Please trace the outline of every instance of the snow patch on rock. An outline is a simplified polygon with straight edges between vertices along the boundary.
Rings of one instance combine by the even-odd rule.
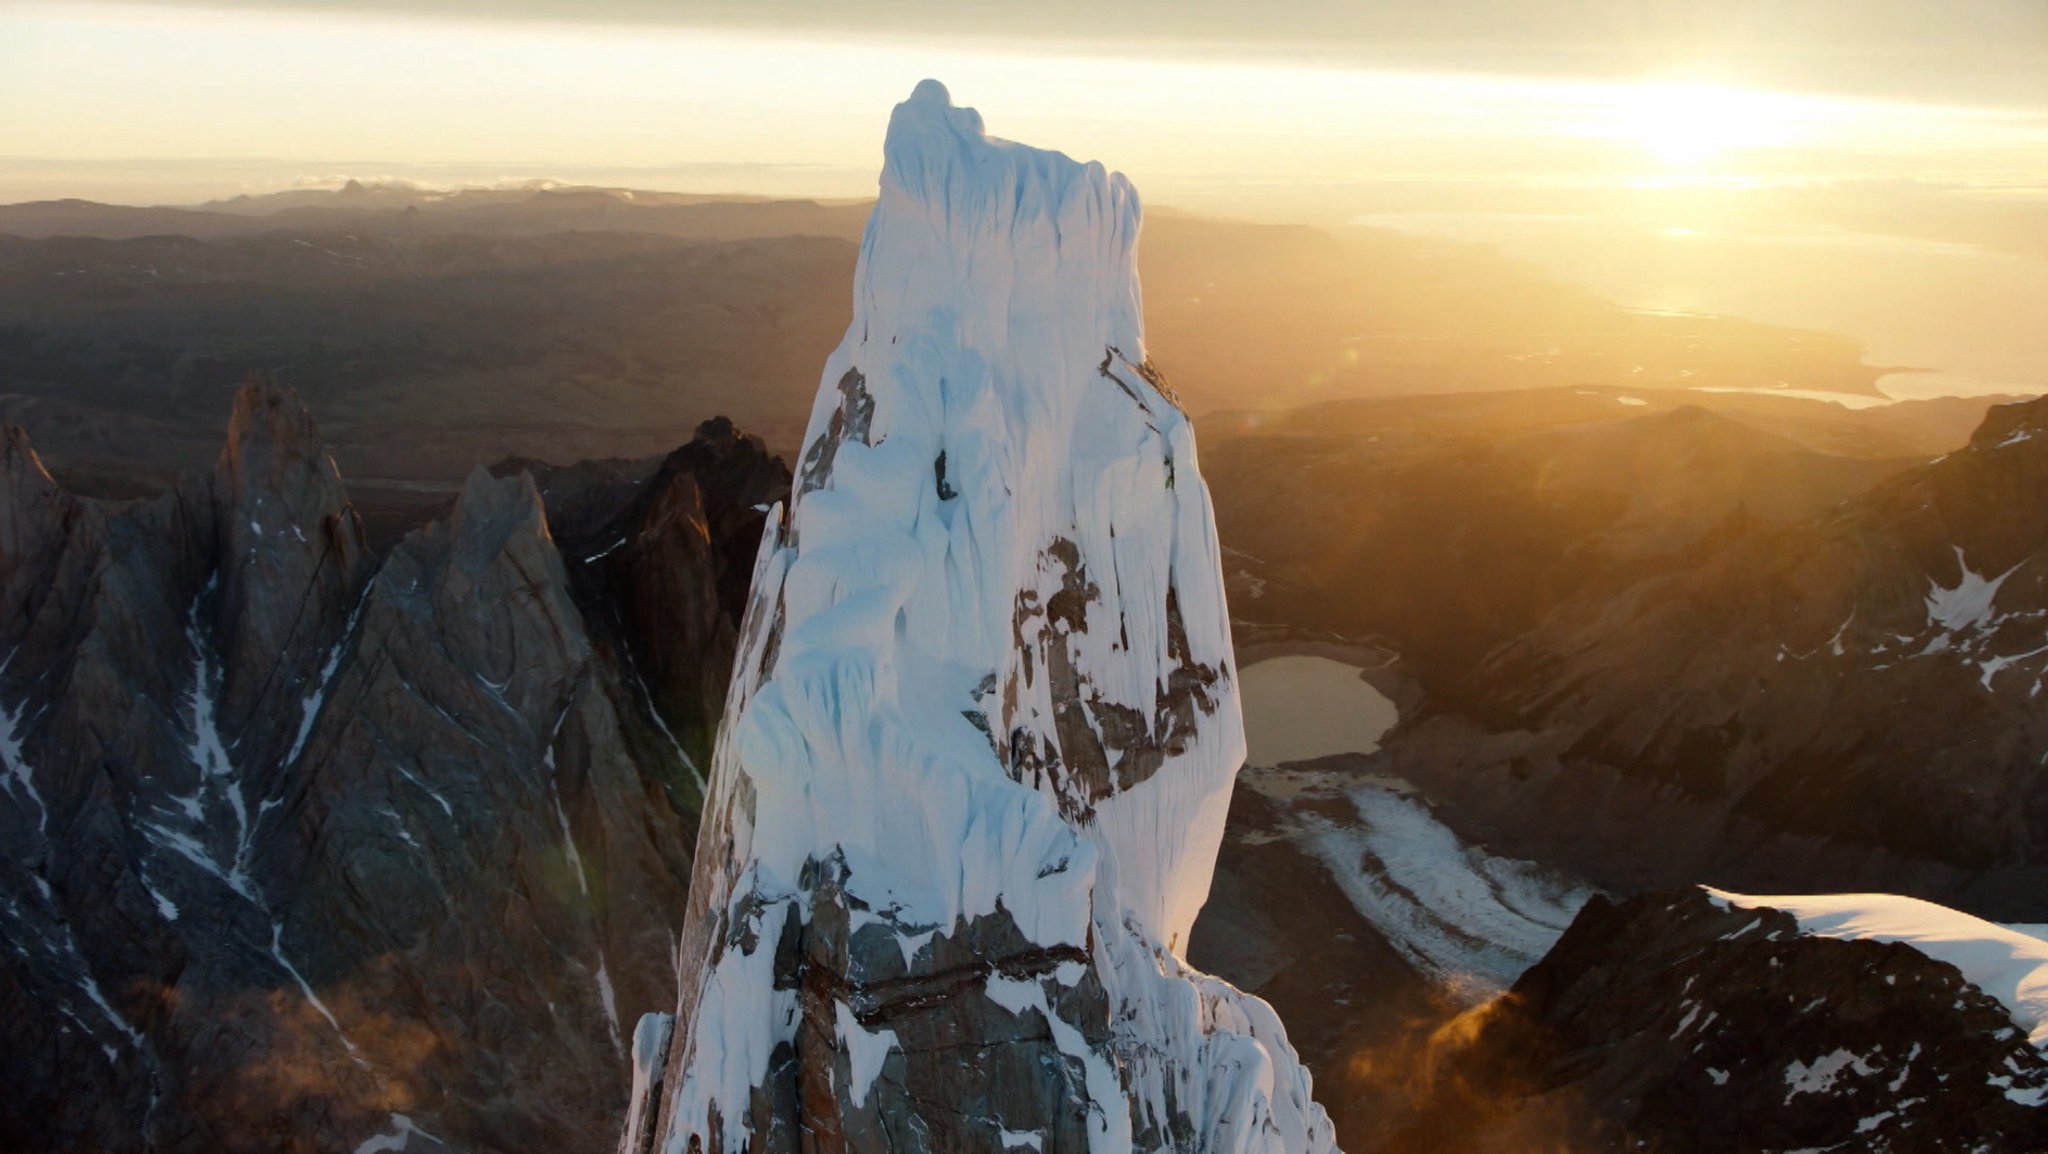
[[[330,650],[317,677],[314,687],[301,701],[301,722],[291,747],[284,759],[284,765],[295,764],[313,729],[349,642],[354,636],[363,606],[368,600],[368,588],[346,621],[342,633]]]
[[[404,1152],[412,1149],[411,1141],[415,1136],[440,1147],[445,1147],[445,1143],[419,1126],[407,1115],[393,1113],[389,1119],[390,1132],[375,1134],[355,1147],[354,1154],[385,1154],[389,1152]]]
[[[10,791],[18,791],[23,799],[36,807],[39,834],[47,831],[48,809],[35,785],[33,773],[24,756],[20,731],[22,706],[11,710],[0,704],[0,767],[5,773],[4,783]],[[10,652],[7,658],[0,661],[0,673],[12,662],[14,653]]]
[[[895,1031],[889,1029],[869,1030],[861,1026],[850,1007],[841,1002],[836,1004],[836,1019],[840,1036],[847,1046],[851,1083],[848,1089],[856,1106],[863,1105],[875,1080],[881,1073],[889,1052],[899,1046]]]
[[[1851,1071],[1863,1077],[1874,1076],[1878,1071],[1864,1059],[1845,1050],[1839,1049],[1810,1062],[1795,1060],[1788,1065],[1784,1075],[1787,1090],[1786,1101],[1805,1093],[1823,1094],[1829,1091],[1844,1072]]]
[[[1930,577],[1930,589],[1925,599],[1929,624],[1951,634],[1979,626],[1990,620],[1995,599],[2000,587],[2021,566],[2017,565],[1994,578],[1970,570],[1960,546],[1952,546],[1961,575],[1955,587],[1945,587]]]

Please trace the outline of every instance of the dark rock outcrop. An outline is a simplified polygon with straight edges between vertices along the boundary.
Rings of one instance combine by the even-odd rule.
[[[600,1149],[617,1133],[632,1022],[673,998],[672,962],[698,805],[687,762],[609,623],[632,620],[604,584],[574,581],[532,478],[474,473],[447,517],[407,536],[378,567],[311,419],[290,391],[258,380],[238,393],[220,463],[154,499],[115,506],[70,497],[47,476],[19,428],[6,430],[0,483],[0,1045],[9,1054],[0,1146],[23,1150],[349,1150],[378,1135],[475,1150]],[[715,590],[751,557],[737,483],[692,489],[696,549],[659,554],[672,584],[705,590],[691,635],[627,634],[696,694],[720,696],[734,628]],[[621,522],[656,491],[629,476],[564,517]],[[725,425],[727,465],[768,488],[787,471]]]
[[[1594,898],[1555,947],[1504,996],[1442,1030],[1426,1076],[1433,1096],[1410,1124],[1403,1149],[1481,1150],[1528,1139],[1573,1152],[1658,1150],[1675,1154],[1823,1149],[2026,1152],[2048,1149],[2048,1064],[2000,1005],[1947,966],[1904,944],[1801,936],[1793,918],[1778,910],[1729,909],[1690,889],[1641,895],[1618,904]]]
[[[669,454],[640,482],[618,469],[610,477],[566,476],[558,469],[538,473],[578,598],[588,609],[597,643],[614,649],[643,692],[651,715],[660,718],[666,740],[680,750],[692,773],[691,808],[701,805],[702,770],[708,766],[756,554],[770,509],[789,498],[792,478],[780,459],[769,456],[760,439],[742,433],[723,417],[702,423],[692,441]]]
[[[299,730],[298,692],[318,679],[318,664],[333,649],[373,570],[360,521],[350,506],[338,471],[320,441],[310,414],[290,391],[260,380],[236,394],[224,449],[212,475],[219,599],[214,608],[221,678],[216,723],[237,738],[238,753],[254,764],[273,768]],[[270,782],[253,782],[260,793]]]

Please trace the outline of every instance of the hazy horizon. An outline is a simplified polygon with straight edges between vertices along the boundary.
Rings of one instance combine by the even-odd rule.
[[[538,178],[698,192],[847,198],[872,194],[879,123],[921,77],[940,77],[1000,135],[1049,140],[1127,172],[1153,202],[1254,219],[1332,220],[1452,197],[1510,209],[1547,196],[1681,190],[1706,194],[1900,182],[1951,192],[2048,199],[2048,71],[2031,66],[2048,50],[2048,8],[2018,0],[1983,0],[1934,15],[1912,5],[1731,3],[1680,16],[1661,6],[1582,0],[1539,20],[1508,5],[1384,4],[1365,14],[1322,3],[1249,19],[1227,4],[1141,4],[1118,13],[1122,37],[1070,4],[955,7],[901,0],[855,18],[821,3],[523,4],[301,2],[72,4],[0,2],[0,202],[73,196],[131,204],[182,203],[347,179],[403,178],[441,187]]]
[[[179,205],[363,181],[445,190],[549,182],[687,193],[852,200],[874,196],[881,125],[919,78],[939,77],[1001,137],[1047,141],[1127,173],[1150,205],[1215,217],[1343,228],[1356,224],[1483,243],[1634,307],[1712,312],[1846,334],[1866,343],[1869,363],[1940,370],[1909,385],[1971,392],[2048,390],[2048,347],[2023,307],[2048,291],[2048,68],[2048,4],[1980,0],[1934,12],[1915,4],[1739,0],[1691,9],[1607,0],[1528,7],[1495,0],[1460,5],[1315,3],[1252,16],[1224,3],[1122,5],[1113,30],[1072,2],[954,6],[897,0],[855,14],[807,0],[763,4],[440,0],[264,0],[70,4],[0,0],[0,203],[71,198],[135,205]]]

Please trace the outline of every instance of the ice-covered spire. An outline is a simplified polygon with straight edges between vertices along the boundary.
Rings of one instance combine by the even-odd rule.
[[[1142,361],[1140,305],[1134,259],[1141,212],[1136,192],[1121,174],[1053,152],[989,138],[977,111],[954,107],[943,84],[927,79],[893,112],[885,145],[878,203],[864,239],[856,282],[854,327],[849,337],[884,342],[901,326],[915,326],[932,309],[954,315],[962,343],[1017,345],[1032,334],[1003,327],[1019,319],[1050,327],[1065,341],[1116,347],[1132,361]]]
[[[827,363],[791,502],[764,540],[714,766],[681,957],[683,991],[663,1078],[641,1078],[665,1099],[657,1124],[635,1132],[672,1150],[780,1149],[802,1131],[872,1150],[1092,1149],[1308,1150],[1330,1146],[1329,1126],[1272,1010],[1178,960],[1209,886],[1243,740],[1214,525],[1188,422],[1143,349],[1135,253],[1141,208],[1127,180],[1094,164],[988,137],[978,116],[927,80],[891,116],[878,202],[862,242],[851,327]]]

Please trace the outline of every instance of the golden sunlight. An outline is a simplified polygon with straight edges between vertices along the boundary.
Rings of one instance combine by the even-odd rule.
[[[1854,126],[1859,119],[1873,119],[1873,110],[1847,102],[1725,84],[1689,82],[1614,83],[1588,89],[1588,117],[1577,126],[1579,135],[1631,148],[1674,170],[1693,170],[1729,159],[1732,153],[1807,145]]]
[[[1614,96],[1621,105],[1617,110],[1619,134],[1667,165],[1689,169],[1718,159],[1731,150],[1765,147],[1782,147],[1799,142],[1799,124],[1814,117],[1813,101],[1728,86],[1695,84],[1625,85]]]

